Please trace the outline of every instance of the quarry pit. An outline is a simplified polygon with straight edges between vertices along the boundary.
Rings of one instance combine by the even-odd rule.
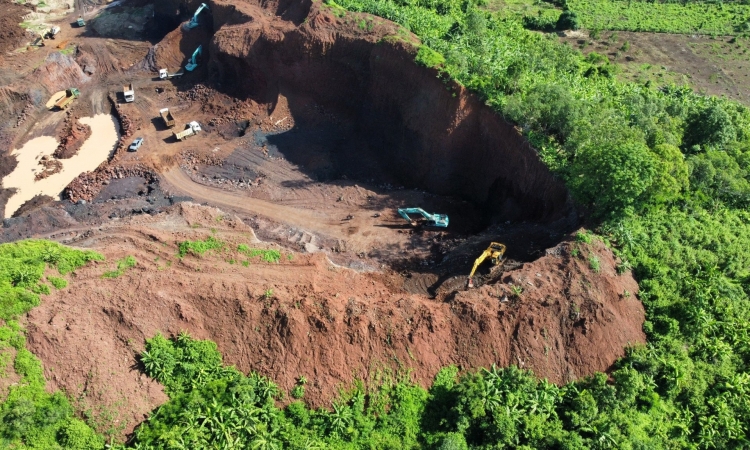
[[[493,364],[524,367],[558,384],[609,368],[628,346],[643,342],[644,309],[634,295],[638,286],[629,273],[618,274],[615,255],[600,242],[582,245],[574,237],[583,220],[563,183],[549,171],[517,129],[463,87],[414,62],[419,40],[384,19],[353,13],[340,17],[318,1],[211,0],[198,28],[183,26],[202,1],[126,0],[97,13],[111,23],[139,22],[139,26],[74,28],[67,25],[76,12],[61,22],[63,48],[48,46],[3,54],[0,129],[0,178],[11,174],[17,163],[12,152],[34,139],[52,136],[64,146],[81,145],[75,131],[80,119],[110,112],[119,120],[121,139],[110,158],[93,171],[83,173],[62,191],[62,200],[40,194],[6,216],[0,239],[45,238],[102,252],[108,259],[76,274],[76,290],[55,292],[27,317],[30,349],[42,359],[49,384],[75,395],[86,385],[92,400],[102,406],[124,401],[128,431],[166,398],[160,387],[134,367],[136,355],[154,333],[176,334],[185,329],[195,337],[215,340],[228,363],[272,377],[286,390],[302,374],[312,381],[305,399],[315,405],[325,405],[343,385],[383,370],[409,371],[416,380],[427,385],[440,367],[454,363],[467,370]],[[276,264],[232,262],[220,254],[176,258],[176,243],[211,236],[235,247],[240,244],[279,249],[286,257]],[[506,262],[498,267],[480,266],[475,289],[466,289],[466,278],[476,257],[493,241],[507,244]],[[407,206],[450,215],[449,228],[413,227],[396,213]],[[188,140],[178,142],[158,114],[168,107],[179,124],[198,121],[203,131]],[[82,94],[67,111],[49,111],[43,106],[52,93],[75,86]],[[100,281],[112,261],[133,254],[139,266],[114,280]],[[159,79],[159,69],[179,70],[201,46],[197,69],[170,80]],[[135,102],[124,102],[121,90],[128,83],[135,84]],[[602,266],[595,272],[579,252],[598,258]],[[0,202],[4,207],[15,192],[3,185]],[[136,153],[126,150],[136,136],[145,140]]]

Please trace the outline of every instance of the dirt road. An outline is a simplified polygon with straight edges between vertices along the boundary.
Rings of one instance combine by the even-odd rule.
[[[175,168],[163,173],[163,181],[175,190],[192,197],[197,201],[206,203],[226,209],[249,214],[258,214],[277,222],[299,227],[324,237],[345,240],[347,248],[356,252],[368,252],[374,248],[386,245],[404,247],[407,242],[406,234],[397,232],[402,228],[403,221],[396,219],[391,211],[382,211],[378,213],[363,213],[362,209],[342,203],[333,203],[316,210],[297,208],[211,187],[200,184],[190,179],[182,170]]]

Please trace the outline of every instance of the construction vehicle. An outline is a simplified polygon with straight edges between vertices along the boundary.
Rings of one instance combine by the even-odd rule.
[[[162,79],[169,79],[182,76],[184,73],[181,69],[180,71],[173,73],[169,73],[167,69],[160,69],[159,72],[159,78]]]
[[[44,47],[45,45],[45,37],[44,35],[40,35],[29,45],[36,47]]]
[[[79,16],[76,22],[78,27],[85,27],[85,22],[82,16]]]
[[[470,289],[474,287],[473,277],[478,267],[488,258],[490,258],[493,265],[497,265],[501,263],[503,259],[503,256],[506,250],[506,246],[502,243],[492,242],[488,248],[476,259],[471,272],[468,277],[467,285]]]
[[[186,23],[184,27],[185,30],[189,30],[194,28],[196,27],[201,23],[197,20],[201,12],[205,9],[205,10],[209,10],[208,6],[204,3],[202,3],[198,8],[189,22]]]
[[[167,127],[170,128],[175,126],[175,119],[171,112],[170,112],[168,108],[164,108],[159,111],[160,115],[164,122]]]
[[[186,64],[185,69],[186,70],[190,72],[192,71],[198,66],[197,59],[202,53],[202,45],[199,45],[192,55],[190,61]]]
[[[48,39],[55,39],[55,37],[61,30],[59,26],[54,26],[48,30],[45,37]]]
[[[143,144],[144,138],[140,137],[137,137],[133,142],[130,146],[129,145],[128,151],[132,152],[136,152],[141,146]]]
[[[449,222],[448,216],[444,214],[432,214],[428,213],[421,208],[398,208],[398,214],[414,226],[418,223],[417,219],[410,218],[410,215],[420,215],[424,221],[425,226],[444,228],[448,226]]]
[[[70,88],[65,91],[65,96],[58,100],[51,109],[58,108],[62,110],[66,109],[73,101],[80,96],[80,91],[76,88]]]
[[[123,92],[124,100],[127,102],[133,102],[134,100],[134,87],[132,82],[128,84],[130,85],[124,85],[123,88]]]
[[[180,141],[184,140],[196,134],[201,131],[200,123],[193,121],[185,125],[185,130],[178,132],[173,132],[176,139]]]

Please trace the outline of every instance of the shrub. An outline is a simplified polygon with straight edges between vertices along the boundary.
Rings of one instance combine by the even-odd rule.
[[[178,243],[178,256],[181,258],[185,256],[189,253],[199,256],[201,256],[208,251],[213,250],[219,250],[224,247],[224,243],[211,236],[204,240],[185,241]]]
[[[439,53],[431,49],[425,45],[421,45],[419,48],[415,59],[417,63],[425,67],[432,68],[437,68],[441,66],[445,63],[445,58]]]
[[[117,269],[112,271],[108,271],[103,274],[101,278],[116,278],[122,275],[126,271],[136,266],[138,261],[132,256],[128,256],[117,261]]]
[[[577,14],[571,10],[567,9],[562,12],[559,18],[556,25],[557,30],[578,30],[581,28],[581,24]]]
[[[52,276],[47,276],[47,280],[57,289],[63,289],[68,286],[67,285],[67,281],[63,278],[56,277]]]

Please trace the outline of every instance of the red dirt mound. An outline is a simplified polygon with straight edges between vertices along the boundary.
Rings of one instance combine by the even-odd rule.
[[[614,257],[603,245],[566,242],[549,250],[542,259],[505,274],[501,282],[470,291],[452,292],[433,299],[404,292],[400,286],[401,277],[393,273],[360,273],[332,265],[323,254],[283,253],[278,264],[252,259],[247,267],[239,263],[247,258],[234,252],[177,259],[176,242],[215,235],[234,250],[239,242],[263,248],[246,224],[213,208],[184,204],[163,215],[134,218],[118,225],[106,225],[86,233],[76,245],[95,248],[107,255],[107,261],[77,271],[68,289],[54,293],[28,315],[29,348],[42,359],[51,388],[62,388],[75,398],[82,394],[98,405],[118,405],[129,430],[165,398],[159,387],[139,372],[134,360],[145,340],[158,332],[173,334],[186,330],[196,337],[216,340],[227,362],[244,371],[255,370],[276,380],[283,389],[291,389],[300,374],[311,381],[305,398],[314,405],[326,405],[341,386],[357,377],[366,378],[375,370],[412,368],[415,379],[426,386],[442,365],[457,364],[465,368],[516,364],[558,383],[609,368],[627,345],[642,342],[643,307],[635,297],[637,286],[630,275],[616,275]],[[101,279],[102,272],[113,269],[116,260],[132,254],[138,261],[138,266],[115,279]],[[587,257],[599,257],[599,272],[589,269]]]
[[[11,0],[0,0],[0,52],[6,52],[11,51],[17,48],[30,38],[27,32],[19,25],[23,20],[23,16],[31,12],[27,8]]]

